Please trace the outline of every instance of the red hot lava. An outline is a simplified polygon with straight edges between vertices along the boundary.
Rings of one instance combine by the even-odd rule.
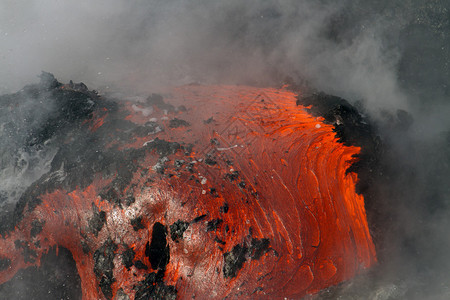
[[[360,151],[358,147],[344,145],[338,141],[332,125],[326,124],[323,118],[310,115],[305,107],[296,104],[296,94],[285,89],[263,88],[240,86],[208,86],[192,85],[173,89],[164,97],[153,95],[143,102],[123,102],[116,107],[100,107],[79,127],[83,134],[85,161],[69,169],[64,157],[35,187],[38,201],[28,201],[13,229],[0,238],[0,258],[10,261],[9,267],[0,271],[0,283],[7,282],[20,269],[40,264],[40,257],[55,245],[66,248],[72,253],[81,279],[83,299],[108,299],[128,295],[129,299],[174,298],[299,298],[351,278],[377,261],[366,218],[363,197],[355,192],[358,174],[346,172]],[[68,134],[65,141],[66,145],[77,145],[80,135]],[[95,137],[95,146],[86,140],[90,136]]]

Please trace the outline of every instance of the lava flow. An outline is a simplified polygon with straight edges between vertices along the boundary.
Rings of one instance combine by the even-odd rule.
[[[63,247],[71,252],[80,277],[83,299],[109,299],[268,298],[300,298],[348,279],[377,262],[367,222],[363,197],[354,190],[359,175],[347,170],[356,160],[361,148],[345,145],[338,140],[333,126],[322,117],[311,115],[307,107],[296,104],[297,94],[286,89],[264,88],[241,86],[210,86],[192,85],[176,88],[162,96],[154,94],[145,100],[112,102],[85,91],[75,91],[72,86],[58,84],[53,87],[55,94],[62,91],[88,97],[94,104],[84,119],[60,135],[61,147],[52,162],[51,170],[28,188],[17,205],[11,225],[2,227],[0,243],[0,284],[11,280],[19,269],[40,264],[41,257],[53,246]]]

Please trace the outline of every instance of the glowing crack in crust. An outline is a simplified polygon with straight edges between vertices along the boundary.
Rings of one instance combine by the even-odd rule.
[[[132,299],[163,298],[167,299],[243,297],[252,298],[298,298],[346,280],[375,263],[376,257],[366,218],[363,197],[354,191],[358,176],[348,170],[361,148],[340,144],[332,127],[321,117],[311,116],[305,107],[296,104],[296,93],[283,89],[236,86],[211,86],[191,85],[172,89],[164,97],[153,95],[143,102],[122,102],[108,107],[107,100],[97,98],[95,110],[65,142],[68,147],[54,158],[51,170],[25,193],[12,226],[3,230],[0,242],[0,258],[8,267],[0,269],[0,283],[10,280],[19,269],[40,264],[40,259],[53,245],[64,247],[72,253],[81,279],[83,299],[112,299],[119,295],[127,295]],[[70,151],[81,153],[82,162],[72,160]],[[57,89],[69,88],[63,85]]]

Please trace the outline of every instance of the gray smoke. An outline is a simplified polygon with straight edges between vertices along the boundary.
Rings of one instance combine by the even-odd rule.
[[[380,255],[382,261],[378,271],[355,280],[321,296],[345,299],[450,299],[450,259],[446,257],[450,249],[450,240],[447,230],[450,218],[450,45],[450,3],[446,1],[393,0],[372,1],[368,0],[340,1],[287,0],[283,1],[254,0],[250,1],[232,0],[225,1],[205,0],[192,1],[170,0],[130,1],[121,0],[35,1],[2,0],[0,4],[0,94],[12,92],[35,80],[42,69],[52,72],[61,81],[83,81],[90,87],[105,92],[113,87],[140,93],[148,93],[162,87],[196,82],[266,85],[279,85],[288,75],[296,81],[307,82],[316,89],[343,97],[356,104],[376,125],[387,148],[385,155],[389,173],[378,188],[384,199],[378,210],[390,212],[386,218],[389,228],[380,239]],[[33,109],[36,120],[49,109],[42,107]]]

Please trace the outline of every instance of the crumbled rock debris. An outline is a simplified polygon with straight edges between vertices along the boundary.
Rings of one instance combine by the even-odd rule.
[[[170,230],[171,239],[176,242],[178,242],[178,240],[183,238],[183,234],[187,229],[189,226],[189,222],[179,220],[169,226]]]
[[[7,258],[0,258],[0,271],[6,270],[11,264],[11,260]]]
[[[213,197],[218,198],[219,196],[218,192],[217,192],[216,188],[210,188],[209,192]]]
[[[116,281],[113,274],[115,252],[118,247],[111,239],[108,239],[100,248],[95,251],[93,256],[94,262],[94,272],[96,276],[99,281],[99,285],[104,295],[108,299],[112,299],[112,289],[111,285]]]
[[[222,225],[223,221],[222,219],[214,219],[208,222],[207,223],[206,230],[208,231],[212,231],[217,230],[217,229],[220,225],[221,223]]]
[[[197,223],[205,219],[207,216],[208,215],[204,214],[195,218],[194,219],[191,223]]]
[[[23,251],[22,256],[23,254],[24,262],[26,263],[28,262],[33,263],[35,262],[38,255],[37,255],[36,251],[31,248],[29,243],[25,241],[17,240],[15,242],[15,248],[18,249],[22,249]]]
[[[366,122],[356,108],[345,100],[341,98],[323,93],[317,93],[307,97],[297,96],[297,105],[312,106],[308,110],[312,115],[325,117],[323,122],[334,125],[334,130],[340,142],[341,142],[348,146],[360,146],[368,144],[373,146],[374,140],[374,136],[370,124]]]
[[[187,155],[188,155],[193,152],[192,151],[192,150],[194,146],[192,143],[187,143],[189,144],[183,145],[183,149],[185,150],[184,154]]]
[[[247,259],[259,260],[263,254],[267,253],[270,248],[270,242],[267,238],[259,239],[253,238],[250,243],[246,243],[235,245],[231,251],[224,254],[224,262],[223,271],[224,277],[228,278],[231,277],[231,278],[236,277],[237,273],[243,266]]]
[[[174,111],[174,106],[170,104],[165,103],[163,98],[161,95],[152,93],[152,95],[147,98],[146,102],[151,105],[155,106],[162,110],[173,111]]]
[[[102,128],[90,135],[82,133],[88,127],[94,111],[101,111],[105,109],[111,111],[115,109],[115,103],[100,98],[96,93],[81,89],[66,88],[49,73],[43,73],[40,84],[36,84],[27,86],[15,94],[0,96],[2,104],[8,105],[13,103],[20,108],[22,104],[30,103],[51,108],[37,124],[31,123],[27,125],[26,122],[33,122],[33,115],[25,115],[23,119],[24,124],[19,124],[25,132],[19,132],[20,136],[26,136],[26,140],[21,141],[11,149],[11,153],[15,153],[14,147],[33,153],[37,151],[53,151],[57,153],[50,156],[51,168],[49,172],[45,174],[19,196],[13,215],[2,212],[0,228],[0,233],[4,234],[12,230],[22,219],[24,210],[27,206],[28,211],[32,211],[42,202],[38,195],[52,191],[57,187],[73,191],[77,186],[83,188],[91,183],[93,174],[107,165],[101,156],[101,150],[97,152],[92,148],[92,144],[106,142],[109,137],[101,132]],[[109,164],[115,159],[110,157]]]
[[[158,153],[160,157],[165,157],[171,154],[173,154],[182,149],[182,147],[179,143],[175,142],[169,142],[162,139],[156,138],[155,139],[151,141],[146,143],[146,148],[154,150]]]
[[[249,249],[249,256],[253,259],[259,260],[261,256],[265,254],[269,248],[270,247],[270,243],[269,239],[265,238],[261,239],[252,238],[251,245]]]
[[[169,123],[169,127],[172,128],[185,127],[190,126],[190,123],[184,120],[176,118],[172,119],[171,119]]]
[[[144,264],[141,260],[136,260],[134,264],[137,269],[143,270],[147,270],[148,268],[148,266]]]
[[[138,149],[127,149],[120,151],[115,147],[104,147],[107,145],[130,139],[130,132],[135,135],[150,134],[163,128],[155,122],[149,122],[145,125],[138,125],[124,119],[125,115],[118,110],[118,104],[106,99],[101,99],[97,94],[87,91],[83,92],[76,90],[59,88],[60,84],[49,84],[43,86],[28,86],[27,99],[34,96],[36,102],[44,96],[53,97],[56,102],[62,97],[61,105],[68,105],[68,109],[61,109],[66,112],[65,117],[57,115],[62,121],[67,117],[71,124],[58,124],[59,130],[51,130],[44,128],[38,133],[31,133],[36,148],[41,140],[49,140],[59,147],[51,163],[51,170],[30,186],[18,200],[13,215],[3,212],[1,216],[4,221],[0,223],[0,234],[4,234],[12,230],[22,219],[25,207],[31,211],[42,202],[38,196],[46,192],[51,192],[57,188],[63,188],[70,192],[78,188],[83,189],[92,183],[94,174],[101,172],[105,178],[113,177],[113,181],[100,194],[101,198],[119,206],[123,204],[128,205],[134,202],[134,196],[122,193],[130,183],[134,173],[139,169],[139,161],[144,155],[146,151],[155,151],[162,157],[172,154],[179,150],[191,151],[192,145],[183,146],[175,142],[168,142],[157,138],[147,143],[145,147]],[[89,129],[89,120],[94,110],[98,114],[107,114],[107,121],[100,127],[86,136],[85,131]],[[90,222],[90,230],[98,233],[101,229],[102,219],[102,213],[98,212]],[[8,97],[19,101],[26,96],[19,93]],[[163,105],[157,96],[151,98],[159,105]],[[164,169],[164,163],[160,163],[162,167],[157,169],[162,173]],[[88,110],[82,110],[84,104],[89,105]],[[53,174],[64,174],[57,177]],[[74,107],[78,103],[81,108]],[[49,92],[49,87],[55,87]],[[66,135],[70,131],[70,138]]]
[[[184,165],[185,161],[183,160],[176,160],[175,159],[174,164],[176,168],[180,168]]]
[[[214,240],[216,241],[214,242],[220,243],[218,244],[224,245],[227,243],[216,236]]]
[[[248,249],[244,246],[243,246],[239,244],[235,246],[234,245],[233,250],[224,254],[224,262],[223,271],[224,277],[236,277],[238,271],[242,268],[244,263],[246,260],[246,256]]]
[[[136,292],[135,297],[136,300],[145,300],[149,299],[168,300],[175,300],[177,297],[177,291],[175,287],[170,285],[166,285],[163,280],[164,274],[163,270],[162,271],[154,272],[147,275],[144,280],[140,281],[138,285],[135,288]]]
[[[217,163],[215,160],[209,157],[208,157],[204,160],[205,164],[212,166],[212,165],[216,165]]]
[[[131,219],[130,222],[134,230],[137,231],[141,229],[145,229],[145,227],[142,223],[142,216],[138,216],[138,217]]]
[[[91,116],[92,112],[94,111],[96,95],[85,90],[67,90],[58,88],[63,84],[58,82],[52,74],[43,72],[41,76],[41,82],[39,86],[28,86],[26,91],[35,97],[49,97],[55,99],[55,104],[59,106],[53,113],[49,115],[47,119],[42,126],[30,134],[28,141],[29,146],[41,144],[48,140],[56,133],[65,129],[69,126],[79,125],[81,121]],[[16,94],[20,97],[22,95]]]
[[[43,229],[44,223],[45,225],[45,220],[39,221],[41,220],[33,220],[31,224],[30,236],[32,237],[36,237]]]
[[[135,197],[132,195],[128,195],[126,198],[125,196],[124,203],[126,206],[129,206],[135,202]]]
[[[225,174],[225,178],[229,180],[231,182],[232,182],[237,179],[239,178],[239,171],[234,170],[229,173]]]
[[[187,164],[186,168],[189,172],[193,173],[194,171],[194,167],[195,163],[193,162],[191,162]]]
[[[152,168],[154,171],[160,174],[164,174],[166,168],[165,164],[170,160],[166,157],[161,157],[163,158],[159,158],[158,161]]]
[[[133,264],[134,256],[135,258],[135,252],[133,249],[128,247],[128,245],[125,245],[125,249],[122,253],[122,262],[127,269],[129,270]]]
[[[32,197],[28,202],[28,211],[30,212],[34,210],[34,208],[35,208],[42,203],[42,200],[38,197]]]
[[[228,203],[224,203],[220,208],[221,209],[219,209],[221,213],[227,213],[229,209],[229,207]]]
[[[81,239],[82,250],[84,254],[86,254],[90,253],[91,249],[86,241],[82,240]]]
[[[142,137],[157,133],[163,131],[164,131],[163,127],[157,123],[155,122],[149,121],[151,122],[148,122],[143,126],[136,127],[136,128],[132,130],[132,133],[137,136],[140,137]]]
[[[112,183],[105,191],[99,194],[99,195],[103,200],[107,200],[109,202],[114,203],[119,205],[121,202],[120,192],[115,188],[111,185],[113,185]]]
[[[214,121],[213,117],[212,117],[208,118],[209,119],[202,121],[206,124],[209,124],[213,122]]]
[[[90,231],[91,231],[96,237],[103,227],[106,221],[106,212],[104,211],[100,211],[97,206],[93,203],[92,202],[93,217],[89,219],[88,223]]]
[[[124,292],[122,288],[120,288],[117,292],[115,297],[114,300],[128,300],[130,299],[128,295]]]

